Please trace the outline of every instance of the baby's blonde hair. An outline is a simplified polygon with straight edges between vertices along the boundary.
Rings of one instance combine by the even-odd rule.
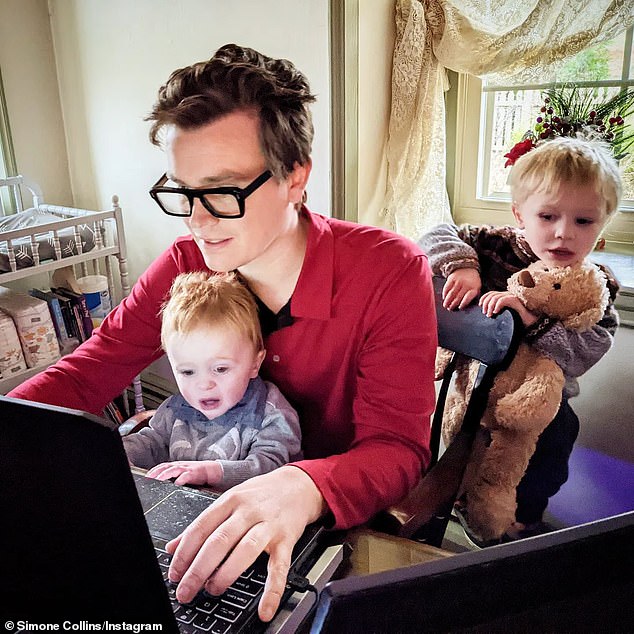
[[[207,327],[228,326],[246,337],[258,352],[264,349],[256,302],[248,289],[235,273],[223,273],[213,274],[202,272],[182,273],[174,279],[168,299],[161,308],[162,323],[161,330],[161,343],[165,350],[167,337],[173,333],[188,334],[197,329]]]
[[[608,217],[617,209],[622,191],[622,184],[618,166],[607,144],[596,140],[571,137],[559,137],[542,143],[519,158],[512,167],[510,178],[510,186],[513,203],[522,203],[531,194],[537,192],[551,192],[562,183],[570,183],[575,185],[590,184],[605,201],[605,210]]]

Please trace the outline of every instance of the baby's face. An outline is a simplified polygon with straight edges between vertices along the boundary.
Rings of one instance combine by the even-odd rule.
[[[562,183],[559,187],[551,192],[538,192],[528,195],[524,201],[513,204],[513,213],[531,248],[537,257],[549,266],[569,266],[579,263],[592,251],[607,220],[606,207],[605,202],[593,186]]]
[[[173,333],[166,338],[166,350],[180,393],[190,405],[200,411],[210,420],[222,415],[237,404],[244,394],[251,378],[256,378],[265,353],[263,351],[257,352],[249,339],[235,329],[221,326],[215,327],[204,326],[187,334]]]

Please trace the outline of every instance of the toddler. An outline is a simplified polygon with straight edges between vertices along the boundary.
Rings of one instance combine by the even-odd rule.
[[[519,300],[506,291],[508,277],[539,259],[549,266],[560,267],[578,264],[592,251],[602,230],[618,206],[621,193],[621,182],[617,164],[605,144],[580,138],[560,137],[540,145],[517,160],[512,169],[510,182],[513,212],[518,228],[507,226],[440,225],[421,238],[420,244],[427,254],[434,273],[447,278],[443,293],[443,305],[448,309],[462,309],[480,295],[479,303],[486,315],[493,316],[508,306],[518,312],[524,324],[526,341],[558,364],[563,370],[566,381],[558,414],[541,435],[526,472],[517,489],[516,521],[507,531],[504,540],[516,539],[545,531],[542,518],[550,497],[556,493],[568,478],[568,460],[579,431],[579,421],[567,400],[579,393],[577,378],[597,362],[611,347],[618,322],[613,303],[618,286],[606,270],[611,301],[600,322],[587,332],[567,330],[560,322],[527,310]]]
[[[162,403],[146,428],[124,438],[124,444],[130,463],[149,470],[147,475],[161,480],[175,478],[176,484],[211,485],[221,491],[256,475],[265,473],[301,456],[299,420],[296,413],[277,388],[259,377],[258,373],[265,354],[256,305],[251,293],[234,274],[211,274],[196,272],[176,276],[168,300],[162,308],[161,342],[169,360],[180,392]]]

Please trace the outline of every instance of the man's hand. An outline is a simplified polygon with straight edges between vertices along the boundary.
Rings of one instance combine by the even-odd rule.
[[[259,617],[267,622],[273,618],[285,588],[293,548],[307,525],[322,516],[326,510],[323,497],[310,477],[298,467],[287,466],[248,480],[224,493],[212,506],[198,516],[180,536],[168,543],[167,549],[173,556],[169,571],[169,580],[180,583],[175,594],[181,603],[189,603],[203,586],[211,594],[221,594],[253,563],[261,552],[269,553],[268,572],[263,595],[259,604]]]
[[[448,276],[442,291],[443,307],[449,310],[460,309],[466,308],[478,295],[481,289],[481,279],[478,271],[473,268],[462,268],[456,270]]]
[[[221,481],[223,476],[223,470],[221,465],[217,461],[211,460],[205,461],[178,461],[162,463],[154,467],[147,472],[146,476],[160,480],[167,480],[175,477],[175,484],[182,485],[188,484],[201,485],[212,485]]]
[[[499,313],[505,308],[512,308],[519,314],[524,326],[528,327],[537,321],[539,316],[529,311],[518,298],[507,291],[489,291],[480,298],[479,303],[485,315],[489,317]]]

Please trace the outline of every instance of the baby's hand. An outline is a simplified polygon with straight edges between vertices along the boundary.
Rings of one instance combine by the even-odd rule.
[[[473,268],[462,268],[455,271],[448,276],[442,292],[443,303],[443,307],[449,310],[462,309],[468,306],[477,296],[480,292],[481,288],[481,279],[478,271]]]
[[[149,470],[146,476],[160,480],[164,480],[175,478],[175,484],[180,485],[188,484],[201,485],[212,485],[217,483],[222,480],[223,474],[222,466],[216,461],[212,460],[205,461],[179,461],[162,463]]]
[[[479,303],[485,315],[489,317],[499,313],[505,308],[509,308],[513,309],[519,314],[524,326],[528,327],[537,321],[538,316],[528,310],[517,297],[506,291],[489,291],[480,298]]]

